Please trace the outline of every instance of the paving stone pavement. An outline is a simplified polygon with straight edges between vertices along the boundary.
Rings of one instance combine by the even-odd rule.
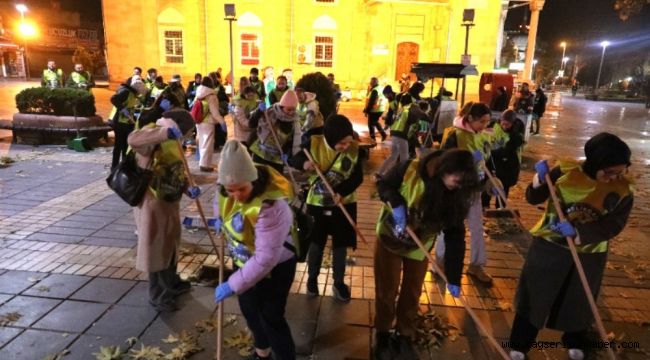
[[[0,359],[38,359],[67,349],[71,352],[64,359],[92,359],[99,346],[121,345],[122,349],[139,348],[142,343],[168,350],[174,346],[160,341],[171,333],[177,335],[184,329],[195,332],[194,323],[209,316],[213,309],[212,288],[197,286],[183,298],[181,311],[171,314],[156,314],[147,305],[146,276],[133,268],[136,238],[132,210],[104,185],[111,148],[100,148],[88,153],[75,153],[56,146],[35,148],[13,145],[9,155],[20,160],[0,172],[0,316],[15,311],[23,315],[19,320],[0,328]],[[370,357],[374,291],[372,257],[375,241],[374,229],[380,206],[370,173],[388,156],[390,145],[387,141],[372,150],[363,185],[359,190],[359,226],[368,243],[360,242],[356,251],[351,253],[345,280],[351,285],[353,301],[345,305],[337,303],[331,296],[332,280],[327,258],[318,281],[323,298],[306,298],[306,266],[299,264],[286,311],[302,358],[325,359],[366,359]],[[628,227],[613,246],[598,303],[608,331],[639,344],[640,349],[623,351],[622,358],[635,359],[650,358],[645,349],[650,347],[650,287],[646,280],[649,255],[639,246],[650,236],[645,215],[650,208],[646,191],[648,163],[644,143],[645,121],[635,120],[629,140],[635,153],[634,164],[640,171],[636,179],[641,191]],[[471,306],[499,341],[507,341],[514,313],[511,306],[529,240],[525,233],[491,234],[488,228],[488,270],[496,279],[489,289],[465,276],[461,279],[463,292]],[[541,157],[556,153],[576,157],[581,155],[581,147],[576,147],[574,134],[580,130],[580,144],[597,130],[622,130],[620,123],[582,121],[577,114],[596,111],[579,100],[555,97],[543,122],[542,135],[531,139],[525,152],[520,184],[511,190],[511,206],[518,209],[524,226],[529,227],[539,218],[542,209],[525,204],[522,191],[532,176],[532,164]],[[492,359],[498,357],[479,333],[460,303],[446,292],[443,284],[433,274],[427,274],[421,298],[422,311],[433,310],[457,326],[462,332],[455,341],[444,341],[441,348],[422,352],[421,358],[470,359]],[[217,264],[206,231],[199,229],[184,229],[179,269],[183,276],[191,276],[204,264]],[[188,156],[196,179],[203,189],[202,206],[210,212],[216,176],[200,174],[194,156]],[[191,358],[202,359],[212,358],[215,334],[202,334],[199,342],[207,350]],[[226,312],[237,316],[237,324],[226,328],[227,337],[244,327],[235,300],[226,302]],[[531,359],[566,359],[562,350],[532,351]],[[197,206],[186,198],[181,202],[182,216],[198,216]],[[353,119],[363,119],[358,104],[343,104],[342,111]],[[539,340],[558,341],[559,333],[545,330]],[[650,115],[633,107],[628,114],[647,119]],[[620,111],[620,106],[602,105],[605,113]],[[237,359],[236,351],[228,349],[225,359]],[[132,336],[140,340],[131,346],[123,341]],[[354,128],[361,130],[364,126],[357,120]]]

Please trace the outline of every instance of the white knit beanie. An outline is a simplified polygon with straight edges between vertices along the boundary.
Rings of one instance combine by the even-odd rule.
[[[237,140],[229,140],[224,146],[221,152],[219,167],[218,183],[225,186],[250,182],[257,180],[258,176],[257,170],[246,148]]]

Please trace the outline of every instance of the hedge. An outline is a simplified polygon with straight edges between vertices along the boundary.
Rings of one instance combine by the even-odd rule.
[[[89,92],[84,90],[63,88],[52,89],[43,87],[36,87],[23,90],[15,96],[17,106],[19,113],[34,114],[38,114],[62,116],[79,116],[83,117],[95,115],[96,111],[94,96]]]

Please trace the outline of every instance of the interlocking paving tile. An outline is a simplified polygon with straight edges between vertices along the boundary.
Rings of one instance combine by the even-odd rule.
[[[95,359],[94,353],[99,353],[102,346],[120,346],[122,351],[127,351],[128,346],[125,342],[126,338],[121,336],[123,334],[117,333],[109,336],[82,335],[68,348],[70,353],[64,357],[64,360],[84,360]]]
[[[17,336],[17,335],[23,331],[24,330],[20,328],[4,327],[0,327],[0,347],[4,346],[7,343]]]
[[[53,274],[42,280],[36,285],[29,289],[23,292],[23,295],[39,296],[43,297],[60,298],[64,299],[68,297],[92,279],[86,276],[80,276],[57,274]]]
[[[42,319],[32,326],[35,328],[69,332],[82,332],[100,317],[110,306],[110,304],[105,304],[82,302],[69,300],[64,302],[48,314]]]
[[[115,303],[135,285],[135,281],[115,279],[95,278],[89,282],[76,292],[70,299],[79,300],[100,302],[107,303]]]
[[[40,279],[44,278],[48,275],[42,273],[23,271],[8,271],[0,276],[0,293],[13,294],[17,294],[21,292],[34,284],[34,282],[29,280],[31,277],[31,280]]]
[[[98,320],[94,323],[92,327],[86,331],[86,334],[103,336],[107,336],[115,334],[120,334],[128,337],[138,337],[157,315],[157,312],[151,306],[140,306],[114,305]]]
[[[59,304],[61,300],[22,296],[17,296],[12,299],[0,307],[0,314],[4,314],[12,312],[17,312],[22,316],[17,321],[11,324],[13,326],[28,327],[46,314]]]
[[[148,290],[149,283],[145,281],[139,281],[136,285],[129,290],[127,294],[120,299],[118,303],[120,305],[147,306],[149,297]]]
[[[42,359],[49,355],[57,354],[62,351],[74,340],[75,336],[64,336],[59,332],[46,331],[30,329],[25,331],[15,338],[0,350],[0,358],[4,360],[33,360]]]

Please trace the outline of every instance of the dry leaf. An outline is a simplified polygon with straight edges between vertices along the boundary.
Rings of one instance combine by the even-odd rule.
[[[162,357],[166,355],[161,351],[159,347],[147,346],[141,343],[141,347],[139,350],[131,349],[129,353],[131,360],[160,360],[161,356]]]
[[[22,316],[23,315],[18,312],[11,312],[0,315],[0,327],[3,327],[11,324],[19,320]]]
[[[102,346],[101,345],[99,353],[93,353],[95,360],[122,360],[124,355],[121,350],[120,346],[110,346],[106,347]]]
[[[40,281],[41,279],[42,278],[34,277],[29,277],[27,280],[30,282],[35,283]]]
[[[130,337],[124,342],[129,346],[127,347],[131,347],[137,343],[138,339],[137,337]]]
[[[172,343],[176,343],[180,340],[179,339],[171,334],[169,334],[167,338],[160,340],[164,343],[170,344]]]
[[[41,285],[35,288],[35,289],[40,292],[49,292],[51,290],[50,287],[43,285]]]

